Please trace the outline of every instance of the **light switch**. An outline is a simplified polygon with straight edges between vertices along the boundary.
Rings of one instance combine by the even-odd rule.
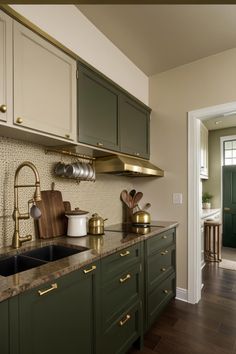
[[[173,193],[173,204],[182,204],[183,202],[183,194],[181,193]]]

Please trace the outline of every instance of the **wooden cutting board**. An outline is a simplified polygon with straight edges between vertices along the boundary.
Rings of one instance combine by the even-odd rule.
[[[67,234],[67,219],[65,215],[65,207],[63,201],[61,192],[56,190],[47,190],[45,191],[41,191],[41,201],[36,203],[37,207],[41,210],[42,216],[37,220],[35,220],[35,224],[36,236],[43,239],[55,237],[62,236]],[[65,202],[65,205],[68,205],[68,202]]]

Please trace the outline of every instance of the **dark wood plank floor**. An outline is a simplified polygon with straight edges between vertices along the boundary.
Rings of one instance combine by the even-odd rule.
[[[168,306],[159,319],[145,336],[145,345],[142,351],[131,349],[127,354],[231,354],[236,354],[236,271],[226,270],[219,268],[217,264],[209,264],[204,269],[203,273],[204,287],[202,293],[202,299],[199,304],[193,305],[177,300],[173,300]]]

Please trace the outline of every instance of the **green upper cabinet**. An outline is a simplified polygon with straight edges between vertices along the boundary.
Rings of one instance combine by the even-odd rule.
[[[91,70],[79,64],[78,67],[78,113],[79,117],[78,124],[78,140],[80,142],[117,151],[119,150],[119,141],[118,122],[119,108],[118,110],[119,92],[110,83]]]
[[[0,121],[10,121],[10,118],[12,118],[12,19],[4,13],[5,12],[0,11]]]
[[[78,62],[78,111],[78,142],[99,147],[114,151],[144,158],[149,158],[149,137],[150,109],[141,103],[109,80],[103,76],[82,64]]]
[[[8,354],[9,352],[9,324],[8,305],[8,301],[4,301],[0,303],[0,319],[1,317],[0,326],[0,353],[3,354]]]
[[[120,134],[121,152],[136,156],[145,158],[149,158],[149,134],[150,116],[150,112],[143,107],[135,101],[129,97],[122,95],[120,107]]]
[[[54,353],[61,354],[76,354],[80,353],[87,354],[91,354],[95,353],[96,342],[95,339],[96,315],[95,296],[97,280],[98,266],[96,270],[92,264],[78,271],[73,272],[51,283],[45,284],[35,289],[31,290],[19,295],[19,310],[20,354],[50,354]]]

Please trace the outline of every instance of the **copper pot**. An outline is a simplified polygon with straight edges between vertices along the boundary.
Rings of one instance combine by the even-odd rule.
[[[101,217],[96,213],[91,216],[93,217],[89,219],[88,226],[89,230],[89,234],[94,235],[103,235],[104,233],[104,222],[108,219],[104,219]]]
[[[136,212],[132,215],[132,223],[135,224],[150,224],[151,222],[151,216],[148,212],[143,210],[140,210]]]

